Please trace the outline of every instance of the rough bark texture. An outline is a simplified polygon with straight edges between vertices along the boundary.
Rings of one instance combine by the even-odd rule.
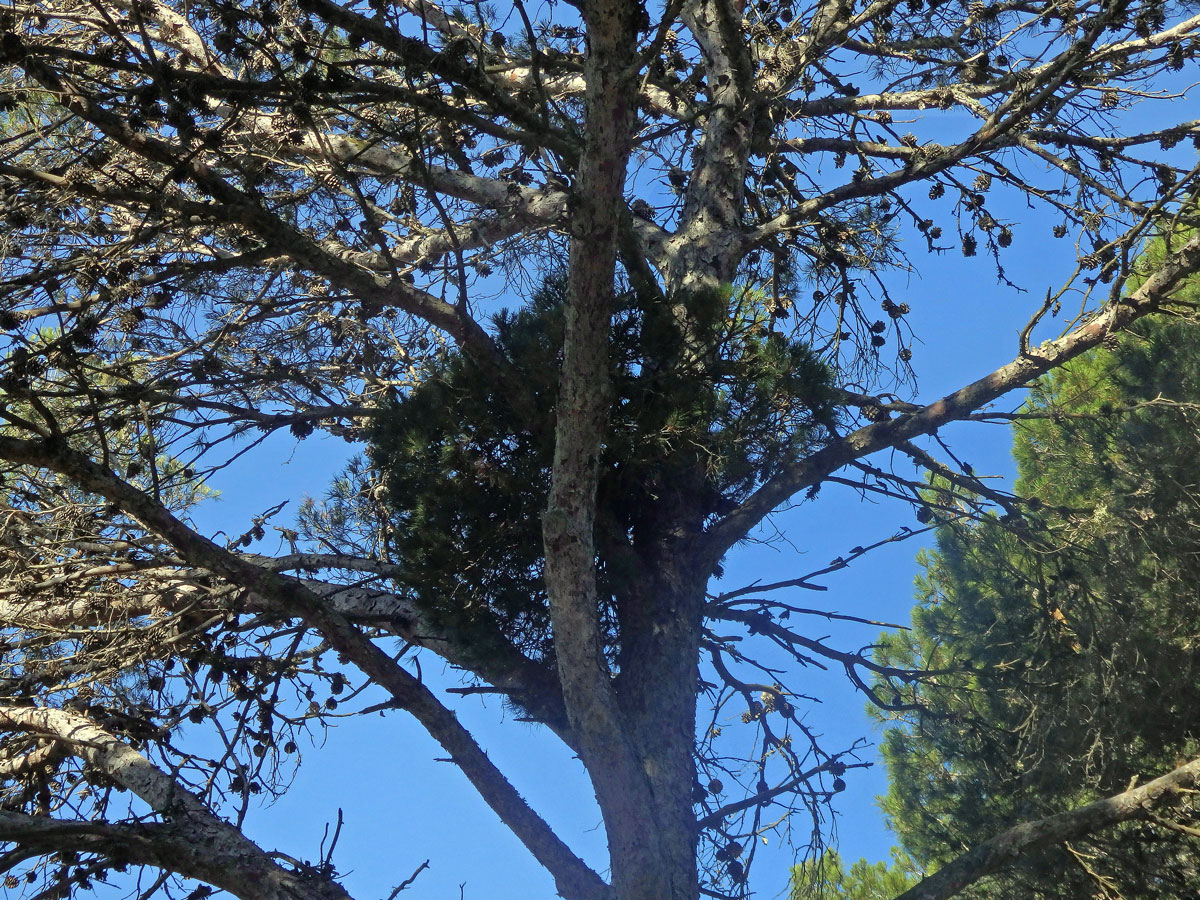
[[[0,705],[0,728],[47,737],[86,761],[144,801],[167,824],[106,829],[73,822],[34,821],[18,814],[0,813],[0,840],[19,840],[22,844],[51,849],[88,848],[90,843],[101,843],[109,852],[127,853],[129,861],[156,866],[207,882],[245,900],[343,900],[349,896],[337,884],[325,881],[310,882],[303,874],[283,868],[233,826],[224,821],[143,756],[85,718],[65,711]]]
[[[607,886],[558,838],[542,818],[536,814],[500,772],[458,720],[415,675],[403,668],[339,613],[297,581],[265,570],[196,534],[156,500],[137,491],[82,455],[57,442],[22,442],[0,436],[0,454],[64,473],[70,472],[83,488],[124,506],[128,512],[174,544],[180,555],[193,565],[219,574],[270,600],[274,612],[308,621],[332,646],[365,672],[401,706],[412,714],[444,748],[501,819],[553,875],[564,895],[594,898],[607,895]],[[154,781],[155,790],[168,790]],[[181,789],[170,785],[182,797]]]
[[[640,730],[614,692],[601,631],[600,606],[595,577],[595,509],[601,452],[611,403],[608,338],[614,303],[618,233],[625,210],[623,194],[637,100],[633,63],[639,5],[628,0],[599,0],[582,5],[590,50],[585,70],[585,140],[578,173],[578,203],[573,213],[569,283],[562,370],[556,409],[556,438],[551,493],[544,521],[546,576],[559,670],[567,713],[596,791],[608,834],[614,889],[618,896],[632,898],[694,898],[695,867],[692,837],[661,829],[658,808],[673,795],[655,793],[656,761],[637,740]],[[692,721],[691,709],[665,711],[678,731]]]

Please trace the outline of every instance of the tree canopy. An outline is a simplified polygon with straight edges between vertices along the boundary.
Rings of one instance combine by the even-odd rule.
[[[830,373],[807,345],[766,329],[771,317],[762,300],[744,293],[738,298],[722,298],[738,311],[715,319],[690,348],[678,345],[678,331],[627,299],[614,320],[610,354],[612,393],[597,500],[601,594],[607,625],[606,652],[616,652],[619,639],[613,595],[635,589],[638,564],[626,556],[643,534],[658,528],[655,499],[682,486],[701,494],[697,516],[710,521],[734,509],[759,485],[826,441],[837,420]],[[553,448],[552,418],[520,429],[501,392],[467,357],[453,351],[431,367],[425,380],[375,420],[371,445],[373,467],[385,480],[390,506],[387,551],[402,567],[395,580],[444,628],[476,630],[471,642],[485,657],[496,653],[495,643],[517,644],[525,656],[544,661],[553,651],[541,566],[540,517],[548,496]],[[528,309],[496,316],[497,345],[533,394],[553,406],[557,354],[562,342],[565,283],[556,277],[535,293]],[[339,521],[353,520],[358,509],[327,504],[324,517],[337,510]],[[694,353],[701,358],[666,369],[659,360]],[[713,377],[687,377],[706,364],[715,369]],[[313,516],[313,531],[322,532],[323,517]]]
[[[887,665],[962,671],[898,690],[918,711],[901,714],[905,727],[889,730],[885,750],[891,785],[884,807],[906,848],[922,864],[933,868],[1004,827],[1110,794],[1195,754],[1200,733],[1197,717],[1196,566],[1194,547],[1198,483],[1196,405],[1200,395],[1200,326],[1192,316],[1137,323],[1112,348],[1093,351],[1038,381],[1016,419],[1017,493],[1028,501],[1023,527],[1015,529],[992,516],[975,523],[948,520],[938,528],[937,550],[926,557],[912,633],[887,636],[878,658]],[[1168,827],[1153,811],[1126,827],[1034,855],[980,895],[995,896],[1073,897],[1106,892],[1128,898],[1194,897],[1198,883],[1190,832],[1197,825],[1194,807],[1186,803]],[[1195,284],[1178,298],[1194,304]]]
[[[570,900],[676,900],[745,895],[760,834],[798,813],[797,833],[814,833],[857,759],[846,747],[826,747],[804,723],[802,666],[837,666],[888,710],[906,706],[871,688],[872,674],[903,685],[940,676],[887,665],[814,636],[827,611],[789,602],[814,576],[742,588],[710,584],[728,555],[780,511],[835,482],[916,505],[919,519],[996,504],[1021,519],[1029,505],[985,483],[937,443],[939,428],[993,414],[989,405],[1177,303],[1176,291],[1200,263],[1194,216],[1198,127],[1181,102],[1200,39],[1191,5],[1160,0],[816,0],[686,0],[442,6],[430,0],[6,0],[0,6],[0,315],[4,344],[0,375],[0,868],[29,897],[61,896],[131,867],[150,872],[148,895],[192,878],[246,900],[347,898],[335,856],[313,863],[256,845],[242,828],[256,797],[284,791],[302,735],[349,711],[365,685],[425,730]],[[475,689],[501,694],[584,765],[601,812],[610,855],[601,875],[520,795],[455,714],[455,700],[421,679],[421,656],[440,658]],[[938,397],[921,396],[916,379],[950,351],[908,324],[920,295],[892,296],[888,273],[937,266],[948,253],[971,258],[1030,307],[1005,363]],[[297,524],[272,511],[208,534],[188,512],[216,472],[285,434],[302,441],[320,431],[368,451]],[[948,864],[912,896],[943,898],[1020,853],[1118,824],[1200,778],[1197,762],[1102,807],[1085,807]],[[1064,279],[1020,271],[1022,241],[1060,241]],[[1157,260],[1136,262],[1136,249],[1155,231],[1167,236]],[[910,461],[941,479],[932,501]],[[952,307],[969,328],[971,297]],[[859,546],[823,573],[869,553]]]

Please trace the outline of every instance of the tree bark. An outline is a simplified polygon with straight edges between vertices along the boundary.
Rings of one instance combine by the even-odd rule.
[[[637,103],[635,55],[639,3],[615,1],[583,4],[589,51],[586,67],[585,121],[587,140],[578,171],[577,192],[579,199],[573,222],[563,365],[557,402],[556,441],[551,491],[544,522],[547,584],[559,671],[567,711],[601,808],[609,842],[613,889],[624,900],[692,900],[696,895],[695,863],[690,832],[690,806],[680,815],[678,796],[689,797],[691,779],[681,774],[691,763],[694,689],[675,715],[666,746],[645,738],[661,729],[661,722],[646,726],[645,716],[630,715],[614,689],[601,627],[595,569],[596,502],[600,459],[611,400],[608,353],[620,223],[627,214],[623,193]],[[695,643],[684,641],[679,648],[694,668]],[[670,817],[659,813],[662,804],[671,809]]]
[[[41,735],[92,765],[137,796],[164,819],[166,823],[143,826],[94,826],[87,823],[59,821],[13,813],[0,813],[0,840],[14,840],[25,846],[76,850],[83,846],[205,881],[245,900],[348,900],[349,895],[330,878],[314,878],[283,868],[232,825],[224,821],[141,754],[84,717],[63,710],[18,706],[0,706],[0,729]]]
[[[706,579],[697,575],[684,561],[663,556],[643,568],[641,581],[630,592],[636,611],[623,617],[622,667],[616,681],[620,706],[645,773],[649,794],[650,810],[656,830],[658,865],[671,873],[671,898],[698,897],[696,862],[697,832],[691,794],[696,778],[694,755],[696,719],[696,690],[699,677],[698,656]],[[614,881],[619,861],[613,860]]]

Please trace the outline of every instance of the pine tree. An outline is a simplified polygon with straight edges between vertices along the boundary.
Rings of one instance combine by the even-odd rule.
[[[1176,243],[1134,291],[1134,250],[1163,216],[1189,219],[1200,178],[1181,144],[1200,137],[1175,88],[1200,50],[1200,16],[1180,0],[876,1],[698,0],[442,5],[433,0],[6,0],[0,10],[0,387],[0,477],[22,486],[3,508],[0,594],[0,868],[31,897],[59,897],[129,867],[146,870],[147,893],[181,894],[185,878],[252,900],[346,900],[332,847],[312,865],[296,847],[268,853],[244,826],[256,798],[287,789],[301,733],[379,709],[422,729],[569,900],[684,900],[746,893],[753,855],[732,852],[799,813],[819,823],[856,763],[844,747],[825,747],[803,721],[804,667],[824,660],[866,687],[867,672],[910,677],[815,636],[813,611],[790,602],[787,585],[713,586],[724,557],[830,482],[922,505],[909,460],[946,478],[945,506],[977,504],[982,482],[958,463],[937,461],[935,435],[1163,308],[1200,262],[1200,236]],[[915,377],[962,336],[915,336],[914,310],[934,298],[892,296],[886,270],[939,265],[949,250],[981,259],[981,277],[1012,286],[1029,242],[1054,235],[1065,277],[1052,291],[1084,297],[1079,321],[1032,347],[1039,307],[990,372],[971,372],[947,395],[921,396]],[[601,812],[609,853],[593,868],[520,793],[455,712],[461,696],[424,680],[416,654],[436,657],[479,690],[511,698],[554,750],[580,761]],[[278,465],[269,448],[320,433],[375,450],[337,481],[335,502],[309,510],[306,536],[272,511],[207,528],[174,503],[152,471],[162,453],[181,498],[237,461]],[[530,289],[561,269],[565,299],[530,302]],[[124,428],[138,433],[138,460],[105,448]],[[967,295],[944,307],[970,329],[976,311]],[[987,868],[967,859],[964,877],[930,895],[945,897]],[[1175,786],[1200,784],[1200,762],[1176,769]],[[730,714],[730,734],[697,723]]]
[[[1139,323],[1108,348],[1096,350],[1037,382],[1016,421],[1014,450],[1027,511],[1018,521],[946,522],[938,529],[937,549],[924,556],[912,633],[885,637],[878,659],[887,664],[945,671],[917,684],[895,686],[908,710],[883,745],[891,783],[884,807],[907,852],[931,869],[1005,827],[1120,791],[1134,781],[1169,769],[1200,747],[1200,562],[1195,542],[1200,506],[1200,326],[1192,316],[1200,291],[1193,287],[1178,298],[1177,317]],[[1120,895],[1129,898],[1195,897],[1200,881],[1188,832],[1200,817],[1192,811],[1172,825],[1150,814],[1111,833],[1036,854],[982,895],[1064,897]]]
[[[893,861],[890,865],[882,861],[873,863],[861,858],[846,869],[839,853],[831,849],[824,852],[816,859],[806,861],[793,868],[789,900],[892,900],[917,883],[919,879],[910,861],[893,848]]]

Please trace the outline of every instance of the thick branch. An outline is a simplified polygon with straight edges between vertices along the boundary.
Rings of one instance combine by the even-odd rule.
[[[58,822],[6,812],[0,813],[0,838],[40,849],[85,849],[118,854],[125,858],[205,881],[246,900],[347,900],[346,892],[331,880],[285,870],[233,826],[221,820],[197,798],[135,750],[84,717],[63,710],[4,705],[0,709],[0,729],[46,736],[70,753],[90,763],[143,800],[170,824],[158,826],[121,826]]]
[[[549,503],[544,517],[545,573],[560,681],[568,715],[605,818],[613,863],[613,882],[619,894],[627,894],[632,885],[662,899],[670,896],[670,873],[650,864],[657,838],[650,785],[625,729],[605,655],[595,568],[595,521],[600,458],[610,408],[609,349],[610,320],[615,304],[616,253],[625,206],[623,191],[637,109],[636,83],[632,69],[637,40],[635,4],[598,2],[583,4],[590,51],[585,72],[586,143],[577,178],[578,208],[573,218],[565,334],[556,416],[555,447]]]
[[[946,900],[985,876],[1016,860],[1025,853],[1079,838],[1123,822],[1144,817],[1152,810],[1180,802],[1193,793],[1200,780],[1200,758],[1187,764],[1145,785],[1073,810],[1015,826],[966,853],[899,896],[895,900]]]
[[[519,703],[532,718],[550,727],[567,745],[575,749],[556,680],[550,672],[513,648],[491,650],[485,657],[475,651],[471,639],[431,623],[411,599],[389,591],[303,578],[299,582],[352,623],[381,629],[440,656],[445,661],[488,682]],[[135,582],[121,591],[119,601],[106,594],[73,594],[64,598],[24,597],[14,588],[0,590],[0,625],[29,629],[97,628],[146,616],[166,616],[199,606],[199,611],[216,613],[228,610],[230,598],[207,599],[196,581],[209,573],[166,567],[140,569],[131,565],[110,564],[85,567],[32,584],[32,589],[42,591],[61,585],[137,576]],[[301,554],[281,559],[252,555],[242,557],[271,571],[321,566],[387,575],[388,567],[374,561],[345,556]],[[238,609],[248,612],[278,612],[277,603],[252,592],[238,598]]]
[[[319,596],[298,581],[261,568],[194,532],[158,501],[120,479],[84,455],[59,442],[24,440],[0,436],[0,456],[13,462],[47,468],[70,478],[83,490],[103,496],[168,541],[188,564],[208,570],[268,600],[280,614],[300,619],[323,635],[333,649],[344,655],[394,699],[399,706],[414,715],[448,753],[495,812],[554,877],[561,895],[572,898],[606,898],[608,886],[560,840],[544,820],[535,813],[485,754],[466,729],[417,677],[406,671]]]

